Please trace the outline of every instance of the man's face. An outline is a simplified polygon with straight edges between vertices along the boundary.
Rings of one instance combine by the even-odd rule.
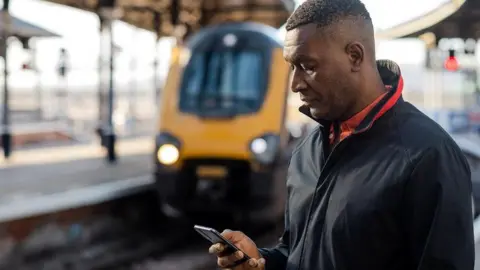
[[[313,117],[317,119],[336,120],[346,120],[341,118],[345,116],[349,108],[355,101],[355,92],[358,74],[352,71],[352,65],[351,56],[346,49],[346,44],[342,44],[344,41],[340,38],[336,38],[329,34],[322,34],[323,29],[317,29],[316,24],[308,24],[286,32],[284,48],[284,58],[292,67],[291,91],[300,94],[300,99],[308,106]]]

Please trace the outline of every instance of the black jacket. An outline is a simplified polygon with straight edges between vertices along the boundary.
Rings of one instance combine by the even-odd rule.
[[[474,270],[474,256],[473,221],[471,205],[471,175],[469,166],[462,152],[449,135],[435,122],[401,98],[403,82],[398,66],[390,61],[378,61],[378,68],[386,85],[391,85],[392,89],[368,115],[353,134],[329,150],[328,137],[331,123],[324,121],[301,142],[293,153],[289,164],[287,180],[288,193],[284,233],[277,247],[270,249],[260,249],[261,254],[265,257],[267,269],[310,270]]]

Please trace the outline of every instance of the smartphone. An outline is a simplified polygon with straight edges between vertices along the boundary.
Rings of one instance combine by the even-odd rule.
[[[227,248],[226,252],[230,254],[231,253],[233,253],[237,251],[241,251],[244,255],[243,259],[240,260],[245,261],[251,259],[248,255],[233,244],[222,236],[219,232],[212,228],[198,225],[194,225],[194,229],[206,239],[210,241],[212,244],[221,243],[227,246]]]

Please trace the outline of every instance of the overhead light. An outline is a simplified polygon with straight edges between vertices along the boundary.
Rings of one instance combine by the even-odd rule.
[[[237,37],[233,34],[229,34],[225,35],[223,39],[224,45],[228,47],[232,47],[236,45],[237,41]]]

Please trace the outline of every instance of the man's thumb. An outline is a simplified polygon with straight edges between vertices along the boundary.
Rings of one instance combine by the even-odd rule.
[[[242,232],[238,231],[234,231],[227,229],[226,229],[220,234],[228,240],[232,241],[233,242],[241,241],[244,237],[244,235]]]

